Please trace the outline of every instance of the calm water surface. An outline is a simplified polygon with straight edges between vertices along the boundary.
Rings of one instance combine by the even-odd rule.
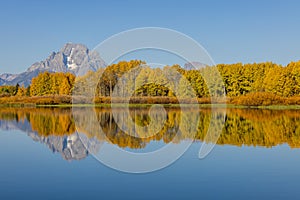
[[[212,111],[208,109],[184,109],[166,108],[167,117],[162,129],[156,135],[139,138],[123,133],[116,123],[116,118],[124,115],[122,108],[117,112],[117,116],[113,116],[111,110],[107,108],[98,108],[94,110],[98,124],[102,127],[104,134],[100,135],[95,133],[95,128],[88,124],[92,116],[86,114],[84,109],[80,109],[75,112],[68,108],[61,109],[57,108],[0,108],[0,199],[155,199],[271,199],[298,199],[300,195],[300,112],[295,110],[221,109],[215,112],[225,117],[225,124],[216,146],[206,158],[201,160],[197,156],[212,117]],[[83,134],[87,138],[94,141],[89,151],[101,151],[101,143],[107,143],[129,151],[138,152],[149,152],[160,148],[168,143],[180,144],[182,140],[194,140],[193,144],[183,156],[169,167],[155,172],[144,174],[130,174],[117,171],[109,168],[97,161],[83,145],[78,134]],[[141,126],[145,126],[153,120],[158,122],[161,116],[155,115],[150,118],[147,109],[137,109],[130,109],[129,116],[125,116]],[[182,130],[180,135],[176,135],[181,120],[187,123],[197,117],[197,131],[194,136]],[[135,127],[128,127],[129,132]]]

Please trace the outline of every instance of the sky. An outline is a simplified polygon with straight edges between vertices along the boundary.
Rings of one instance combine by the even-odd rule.
[[[56,0],[48,1],[21,1],[9,0],[0,2],[0,73],[19,73],[26,70],[32,63],[46,59],[54,51],[58,51],[66,42],[80,43],[85,44],[91,49],[104,40],[113,35],[129,29],[144,27],[160,27],[172,29],[183,33],[194,39],[206,49],[216,63],[232,63],[241,62],[246,63],[270,61],[284,65],[292,61],[300,61],[300,1],[259,0],[245,1],[222,0],[174,1],[162,0],[118,1],[109,0],[103,1],[60,1]]]

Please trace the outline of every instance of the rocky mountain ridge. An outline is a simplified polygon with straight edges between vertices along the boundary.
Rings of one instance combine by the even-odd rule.
[[[57,52],[52,52],[48,58],[43,61],[37,62],[31,65],[25,72],[18,74],[7,74],[9,73],[0,74],[0,85],[15,85],[17,84],[27,86],[31,83],[31,79],[36,76],[40,73],[45,71],[52,72],[69,72],[74,74],[78,76],[83,75],[89,71],[95,71],[102,67],[105,67],[105,62],[101,58],[97,51],[90,51],[84,44],[79,44],[67,43]]]

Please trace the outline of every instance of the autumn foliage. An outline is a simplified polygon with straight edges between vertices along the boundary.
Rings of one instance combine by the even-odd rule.
[[[32,79],[32,82],[30,86],[30,96],[37,96],[56,95],[71,95],[73,86],[74,85],[75,77],[73,74],[69,73],[53,73],[45,72],[40,74],[36,77]]]
[[[17,101],[23,97],[32,97],[67,96],[71,96],[74,92],[81,95],[82,102],[89,102],[84,98],[89,96],[96,103],[110,103],[112,98],[116,98],[119,103],[125,102],[124,98],[130,98],[130,103],[178,103],[182,98],[186,102],[195,102],[195,100],[188,100],[196,98],[198,103],[210,103],[210,92],[216,88],[215,94],[221,95],[226,95],[228,103],[251,106],[266,105],[278,105],[285,104],[289,105],[300,104],[300,61],[296,62],[292,62],[285,66],[278,65],[271,62],[246,64],[239,63],[233,64],[220,64],[210,67],[204,67],[199,70],[183,69],[179,65],[167,66],[160,68],[152,68],[142,61],[137,60],[123,61],[110,65],[95,72],[88,72],[85,76],[77,77],[69,73],[54,73],[44,72],[33,78],[30,86],[26,88],[18,85],[14,86],[1,86],[0,89],[1,104],[4,100],[8,102]],[[204,74],[208,77],[212,77],[217,71],[220,75],[223,83],[204,79]],[[47,103],[51,104],[52,100]],[[210,81],[209,84],[205,81]],[[223,84],[224,88],[220,87]]]

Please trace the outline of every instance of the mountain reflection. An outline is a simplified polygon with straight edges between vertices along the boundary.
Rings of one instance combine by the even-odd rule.
[[[203,141],[211,122],[212,117],[214,112],[224,114],[225,118],[225,123],[217,143],[221,145],[252,146],[257,146],[270,147],[283,144],[287,144],[292,148],[300,148],[300,113],[296,110],[274,110],[252,109],[212,109],[178,108],[170,108],[166,107],[163,113],[154,110],[151,115],[148,108],[130,108],[129,112],[125,112],[124,108],[117,108],[112,112],[111,108],[77,108],[73,110],[70,108],[0,108],[0,128],[3,130],[10,130],[14,129],[24,131],[35,141],[43,143],[47,146],[54,152],[58,152],[67,160],[77,160],[85,158],[89,153],[85,147],[88,143],[88,148],[90,152],[99,151],[102,142],[106,142],[123,148],[140,149],[144,148],[152,141],[162,141],[165,143],[178,143],[183,140],[188,140]],[[196,132],[192,132],[190,127],[195,126]],[[84,145],[82,141],[88,141]]]

